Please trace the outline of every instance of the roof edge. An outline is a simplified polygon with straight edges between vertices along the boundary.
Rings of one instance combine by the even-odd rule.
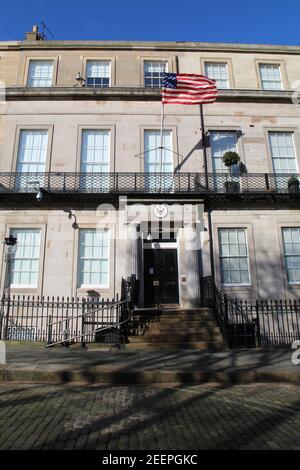
[[[168,50],[211,51],[254,52],[279,53],[289,53],[300,54],[300,46],[290,45],[253,44],[239,43],[202,42],[176,41],[171,42],[153,41],[110,41],[70,40],[65,41],[61,40],[33,41],[24,40],[26,41],[0,41],[0,49],[16,50],[33,49],[112,49],[139,50],[143,49],[148,50]]]

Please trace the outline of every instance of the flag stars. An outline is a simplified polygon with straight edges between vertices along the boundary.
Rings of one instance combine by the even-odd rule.
[[[175,89],[177,86],[177,81],[176,74],[174,73],[164,73],[163,76],[163,86],[164,88],[168,88]]]

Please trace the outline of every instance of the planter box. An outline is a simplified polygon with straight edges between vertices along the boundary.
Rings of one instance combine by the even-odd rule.
[[[295,183],[288,185],[288,192],[291,193],[299,193],[299,182],[295,182]]]
[[[239,193],[240,191],[240,183],[237,181],[226,181],[224,184],[224,188],[226,193]]]

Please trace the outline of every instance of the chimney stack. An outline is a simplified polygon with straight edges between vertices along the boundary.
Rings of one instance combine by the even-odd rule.
[[[28,41],[35,41],[42,40],[42,36],[39,32],[38,29],[38,25],[33,25],[32,31],[25,34],[25,40]]]

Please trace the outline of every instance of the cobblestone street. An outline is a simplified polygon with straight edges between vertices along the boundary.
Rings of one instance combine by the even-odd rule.
[[[208,385],[179,387],[167,386],[162,387],[122,386],[62,386],[50,385],[2,383],[0,389],[0,449],[68,449],[141,450],[232,449],[300,449],[300,386],[285,384],[262,384],[227,386]]]

